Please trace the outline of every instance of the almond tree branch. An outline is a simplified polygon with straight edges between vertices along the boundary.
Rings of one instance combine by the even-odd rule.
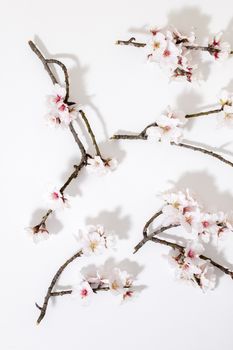
[[[182,46],[189,50],[193,50],[206,51],[210,53],[219,52],[221,52],[221,50],[219,49],[207,46],[195,45],[184,45]],[[145,47],[147,45],[146,43],[138,42],[137,43],[136,38],[132,37],[128,40],[118,40],[116,41],[116,45],[124,45],[128,46],[128,45],[141,48],[141,47]],[[233,54],[233,51],[230,51],[230,54]]]
[[[180,226],[181,225],[168,225],[170,226],[162,227],[160,228],[155,231],[149,235],[145,237],[136,245],[134,249],[134,253],[135,253],[140,249],[141,249],[144,244],[150,240],[151,241],[155,243],[158,243],[163,245],[168,246],[174,249],[178,249],[183,255],[185,247],[179,244],[155,237],[156,236],[161,233],[172,228]],[[215,267],[222,271],[224,273],[228,275],[233,279],[233,271],[227,268],[216,262],[210,258],[203,255],[198,256],[203,260],[208,261]]]
[[[232,167],[233,167],[233,163],[220,155],[214,152],[201,147],[199,147],[184,143],[180,143],[176,144],[175,142],[170,142],[171,145],[185,148],[190,149],[194,151],[197,151],[215,158],[224,163]],[[147,140],[147,137],[148,138],[146,133],[148,128],[152,127],[153,126],[158,126],[157,123],[151,123],[143,129],[140,133],[134,134],[117,134],[112,136],[111,139],[116,140],[121,140],[119,139],[128,140]],[[216,113],[216,111],[220,111],[221,110],[217,110],[213,111],[203,112],[201,115],[205,115],[203,113],[206,115],[212,113]],[[188,118],[196,116],[195,114],[186,115],[188,116]]]
[[[49,286],[46,294],[44,298],[44,302],[42,307],[40,307],[37,303],[36,305],[40,310],[40,314],[38,318],[37,323],[38,324],[41,322],[45,315],[47,310],[49,300],[52,295],[53,291],[53,289],[62,273],[69,264],[82,255],[82,251],[80,250],[77,252],[62,265],[61,266],[56,273],[53,278]]]
[[[229,269],[216,262],[210,258],[203,255],[198,256],[203,260],[210,262],[212,265],[220,270],[224,273],[228,275],[233,279],[233,271],[232,271]],[[171,248],[181,250],[179,251],[183,252],[185,247],[182,246],[178,244],[168,241],[161,239],[157,237],[152,237],[151,240],[152,242],[157,243],[171,247]]]

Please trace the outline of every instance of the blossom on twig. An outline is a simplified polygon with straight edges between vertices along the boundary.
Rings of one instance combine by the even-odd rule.
[[[113,159],[103,159],[99,156],[96,156],[92,158],[89,157],[87,163],[87,170],[88,170],[92,173],[94,173],[101,176],[106,175],[117,168],[118,163],[116,159],[112,158]]]
[[[90,225],[85,228],[85,230],[81,231],[79,237],[80,247],[82,251],[83,255],[87,256],[92,255],[97,255],[101,254],[107,249],[114,249],[116,244],[116,236],[108,233],[103,226],[99,225]]]
[[[110,272],[106,273],[103,268],[97,269],[90,275],[81,274],[79,283],[75,285],[72,289],[72,295],[77,296],[82,303],[84,302],[85,304],[91,300],[96,292],[101,291],[110,291],[114,295],[119,296],[122,301],[130,299],[134,295],[133,280],[131,276],[125,271],[121,271],[119,268],[115,267]]]
[[[166,113],[155,118],[155,124],[147,128],[146,133],[148,140],[153,140],[161,142],[169,143],[173,142],[178,143],[181,141],[183,133],[182,132],[182,128],[186,121],[185,119],[185,115],[186,114],[181,111],[172,111],[169,107]]]
[[[47,123],[48,125],[54,127],[62,126],[66,126],[66,127],[77,118],[78,113],[77,108],[73,103],[70,107],[65,101],[66,93],[66,89],[58,84],[56,83],[53,87],[53,94],[47,97],[48,102],[49,112],[47,116],[46,115]]]

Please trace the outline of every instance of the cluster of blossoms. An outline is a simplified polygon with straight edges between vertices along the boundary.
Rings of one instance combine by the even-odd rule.
[[[153,140],[161,142],[169,143],[173,142],[178,144],[181,140],[183,135],[182,129],[186,121],[185,117],[185,113],[181,111],[172,111],[169,107],[165,114],[159,116],[155,119],[155,123],[151,126],[147,128],[146,133],[148,141],[149,140]]]
[[[103,253],[107,249],[111,249],[115,248],[116,242],[116,236],[113,235],[106,232],[104,227],[100,225],[89,225],[84,230],[80,232],[79,237],[80,247],[82,251],[83,255],[87,256],[94,255],[99,255]]]
[[[120,269],[116,267],[112,269],[111,273],[105,273],[103,268],[95,271],[91,276],[87,276],[81,275],[79,283],[73,287],[72,291],[72,295],[78,296],[81,301],[86,303],[88,301],[93,297],[96,292],[101,291],[108,291],[112,292],[115,296],[120,296],[121,300],[125,300],[129,299],[133,296],[134,292],[133,287],[133,280],[131,276],[125,271],[121,271]]]
[[[107,159],[103,159],[99,156],[94,156],[96,157],[90,158],[88,159],[87,164],[87,169],[92,173],[96,174],[100,176],[106,175],[117,168],[118,163],[116,159],[115,158]]]
[[[46,117],[47,123],[48,125],[53,127],[64,126],[68,126],[71,122],[77,118],[77,110],[75,106],[73,104],[70,106],[64,101],[66,96],[66,89],[58,84],[54,84],[53,91],[52,95],[48,96],[48,105],[50,110],[47,116]]]
[[[212,268],[207,261],[203,261],[200,257],[204,250],[203,243],[208,243],[211,238],[221,237],[223,234],[232,233],[233,231],[233,227],[226,214],[222,212],[214,213],[205,212],[197,202],[190,194],[188,190],[185,192],[168,193],[163,195],[163,197],[165,204],[162,210],[162,226],[181,226],[184,232],[184,236],[190,240],[183,252],[177,250],[172,252],[172,260],[178,268],[178,275],[182,280],[191,281],[197,283],[203,290],[212,289],[214,285],[214,278]]]
[[[146,50],[149,61],[155,62],[173,79],[185,79],[190,82],[193,80],[193,73],[196,68],[196,65],[191,64],[191,49],[199,46],[195,42],[195,35],[193,31],[188,35],[183,35],[175,28],[162,29],[156,28],[151,30],[152,37],[146,45]],[[219,33],[210,40],[206,51],[215,57],[216,60],[220,60],[229,56],[230,52],[230,45],[225,42],[221,42],[222,33]]]
[[[204,250],[203,245],[199,243],[194,241],[190,241],[187,245],[183,252],[177,249],[171,251],[169,257],[171,264],[175,267],[176,271],[176,277],[181,280],[198,286],[205,292],[214,289],[216,282],[216,277],[213,266],[212,267],[208,261],[203,261],[200,256]]]

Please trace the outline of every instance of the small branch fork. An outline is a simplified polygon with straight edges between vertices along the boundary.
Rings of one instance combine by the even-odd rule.
[[[189,45],[185,44],[182,46],[189,50],[204,51],[206,51],[210,53],[221,52],[221,50],[219,49],[207,46],[193,45]],[[140,48],[142,48],[146,46],[146,43],[138,42],[137,42],[135,37],[132,37],[128,40],[118,40],[116,41],[116,45],[121,45],[132,46]],[[233,54],[233,51],[230,51],[230,54]]]
[[[57,84],[59,82],[50,67],[50,64],[58,65],[62,70],[64,74],[64,77],[66,89],[66,95],[64,101],[67,105],[72,105],[76,103],[69,101],[69,91],[70,87],[68,71],[66,67],[63,63],[58,60],[54,59],[46,59],[37,47],[32,41],[29,41],[29,45],[31,49],[41,61],[53,84]],[[88,158],[92,158],[92,156],[88,154],[73,125],[74,124],[70,122],[69,129],[80,151],[81,155],[81,159],[79,164],[74,165],[74,169],[68,178],[65,182],[60,189],[60,193],[63,195],[66,189],[73,180],[77,178],[80,172],[87,164]],[[96,155],[102,157],[100,158],[104,160],[102,156],[94,134],[87,117],[83,110],[78,110],[81,116],[92,141],[95,151]],[[50,208],[43,217],[41,221],[36,227],[40,228],[40,227],[45,225],[46,221],[50,215],[54,211]]]
[[[174,146],[181,147],[195,151],[197,151],[215,158],[224,163],[232,167],[233,167],[233,163],[220,155],[214,152],[201,147],[196,146],[184,143],[179,143],[171,142],[170,144]],[[112,136],[111,139],[116,140],[147,140],[147,129],[153,126],[158,126],[157,123],[151,123],[143,129],[140,133],[134,134],[117,134]],[[189,114],[184,117],[188,119],[193,118],[218,113],[222,111],[222,108],[218,108],[220,109],[216,109],[198,113],[193,114]]]
[[[53,278],[49,286],[46,294],[44,298],[44,302],[42,307],[40,307],[37,303],[36,305],[39,310],[40,310],[40,314],[38,318],[37,323],[38,324],[41,322],[45,315],[47,310],[48,304],[49,301],[51,296],[53,296],[53,289],[55,286],[62,273],[69,264],[82,255],[82,251],[81,250],[77,252],[62,265],[61,266],[56,273]],[[67,294],[64,290],[63,294]],[[55,293],[55,297],[56,295],[58,293]],[[70,291],[69,295],[71,293]]]
[[[47,290],[47,292],[44,298],[43,306],[39,306],[36,302],[36,306],[40,311],[40,312],[37,322],[38,326],[45,316],[47,311],[49,301],[51,297],[56,297],[61,296],[68,295],[72,294],[73,290],[72,289],[59,291],[54,291],[54,289],[61,275],[67,267],[70,264],[76,259],[81,257],[83,253],[82,254],[82,250],[79,250],[67,260],[60,267],[55,274]],[[100,286],[93,288],[92,289],[94,293],[96,293],[100,291],[109,291],[110,289],[109,287],[105,287],[100,285]],[[130,288],[127,286],[123,287],[126,288]]]
[[[148,231],[150,226],[154,221],[154,220],[162,214],[162,213],[161,209],[160,211],[153,215],[147,222],[144,227],[143,232],[143,239],[136,245],[134,249],[134,253],[135,253],[143,247],[146,242],[151,241],[155,243],[164,245],[170,247],[170,248],[179,250],[183,255],[185,247],[179,244],[159,238],[157,236],[162,233],[170,229],[180,226],[181,225],[171,225],[163,227],[160,228],[155,231],[151,232],[153,233],[148,234]],[[215,267],[227,275],[229,275],[233,280],[233,271],[227,268],[216,262],[210,258],[203,255],[198,256],[203,260],[207,261]]]

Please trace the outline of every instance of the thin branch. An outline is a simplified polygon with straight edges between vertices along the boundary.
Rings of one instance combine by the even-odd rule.
[[[213,110],[208,110],[210,111],[201,112],[192,114],[188,114],[184,117],[187,119],[195,117],[206,116],[212,114],[216,114],[222,112],[223,108],[222,106],[221,108]]]
[[[123,40],[118,40],[116,41],[116,45],[129,45],[137,47],[145,47],[146,45],[146,43],[140,43],[135,41],[137,40],[133,37],[128,40],[127,41]]]
[[[85,158],[87,154],[82,142],[81,141],[72,123],[72,121],[69,125],[69,128],[71,132],[76,143],[77,143],[81,153],[83,159],[84,158]]]
[[[90,135],[91,138],[94,146],[95,147],[96,155],[101,157],[102,158],[100,150],[98,145],[96,141],[96,139],[89,122],[86,116],[86,115],[83,110],[79,110],[79,114],[80,113],[83,120],[86,126],[87,130]]]
[[[80,250],[76,253],[63,264],[58,270],[54,276],[49,286],[46,294],[44,300],[43,306],[41,308],[39,305],[40,313],[37,322],[38,325],[41,322],[45,315],[47,310],[49,300],[51,296],[53,289],[62,273],[69,264],[82,255],[82,251]]]
[[[160,211],[154,214],[146,223],[143,229],[143,236],[146,237],[147,237],[147,231],[150,225],[156,218],[162,214],[162,210],[160,210]]]
[[[233,167],[233,163],[230,161],[226,159],[220,155],[212,151],[210,151],[206,149],[199,147],[188,144],[182,143],[177,144],[173,142],[170,144],[172,145],[185,148],[190,149],[194,151],[197,151],[215,158],[224,163],[232,167]]]
[[[86,166],[87,162],[86,157],[84,157],[81,161],[79,165],[74,165],[75,170],[74,170],[64,184],[60,189],[60,193],[63,194],[65,190],[72,181],[78,177],[79,173],[84,166]]]
[[[49,295],[51,295],[51,297],[55,297],[59,296],[68,295],[72,294],[73,290],[71,288],[70,290],[66,290],[62,291],[53,292]],[[93,292],[96,293],[100,291],[108,291],[111,289],[108,287],[100,287],[102,286],[96,288],[92,288]],[[125,288],[127,288],[126,286]]]
[[[56,59],[46,59],[47,64],[48,63],[55,64],[61,67],[62,70],[64,74],[66,87],[66,95],[64,101],[66,103],[68,102],[69,96],[69,86],[70,88],[69,79],[68,71],[65,65],[60,61]]]
[[[154,237],[154,236],[159,234],[167,230],[178,226],[179,225],[168,225],[170,226],[162,227],[156,231],[152,233],[149,235],[144,236],[144,237],[134,248],[134,254],[140,249],[141,249],[143,245]]]
[[[53,84],[57,84],[58,82],[55,76],[51,70],[47,62],[47,61],[40,51],[32,41],[29,41],[28,43],[33,52],[34,52],[41,61],[43,63],[44,67],[51,79],[53,83]]]

